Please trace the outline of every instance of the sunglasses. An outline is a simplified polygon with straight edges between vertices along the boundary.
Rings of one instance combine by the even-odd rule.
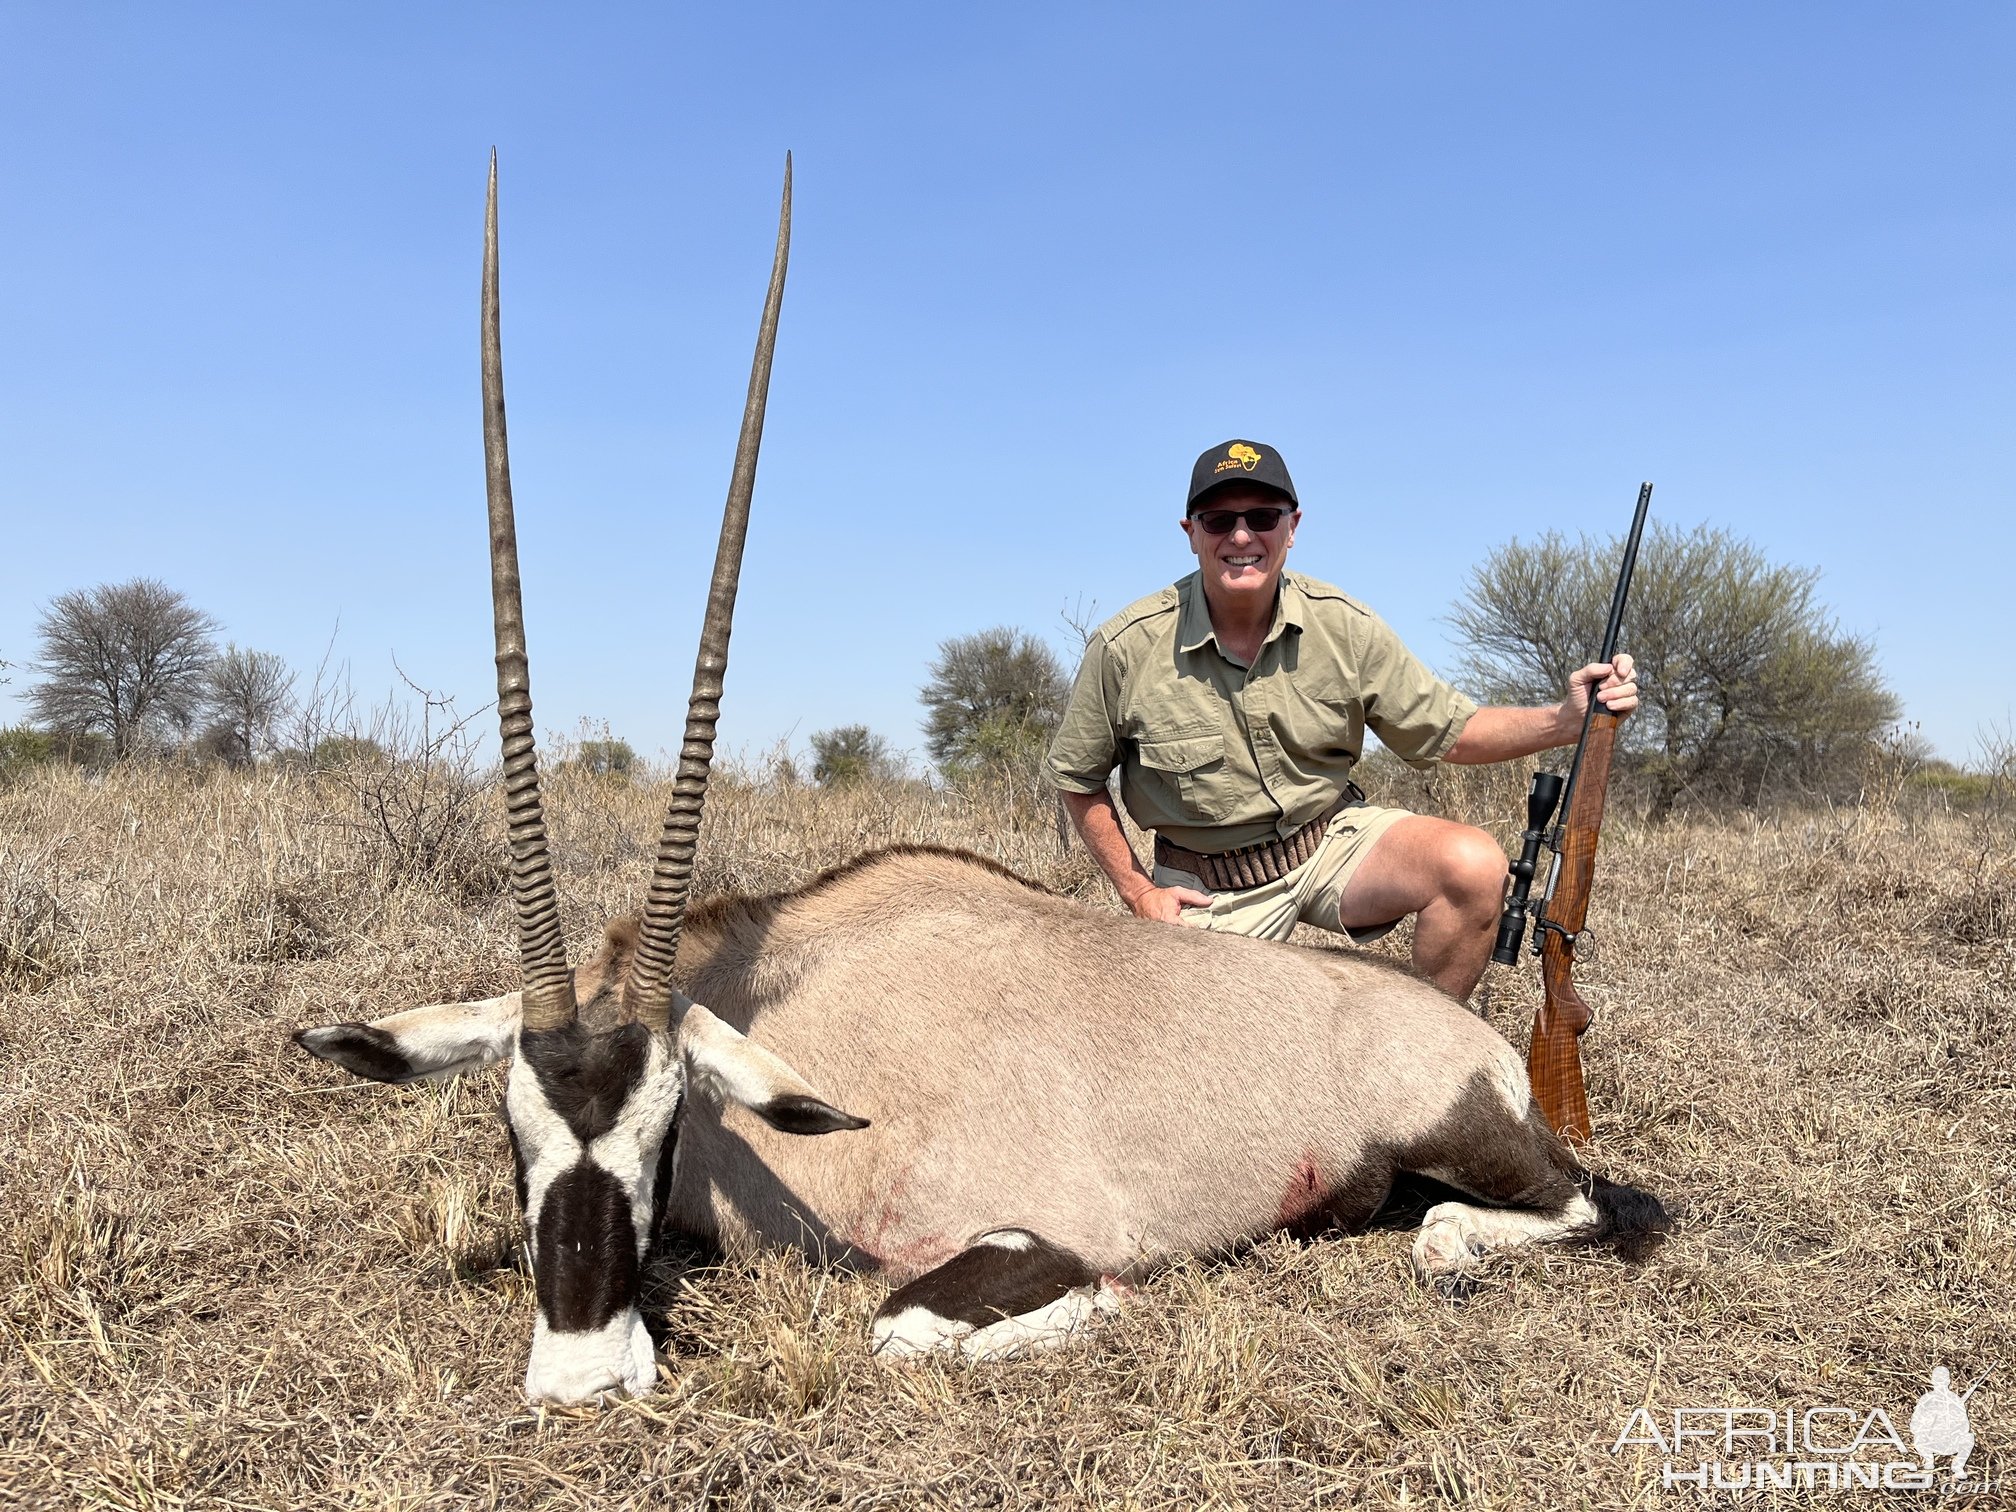
[[[1265,534],[1275,529],[1283,517],[1294,512],[1291,507],[1261,506],[1237,511],[1220,509],[1202,511],[1190,517],[1210,536],[1228,535],[1242,518],[1253,534]]]

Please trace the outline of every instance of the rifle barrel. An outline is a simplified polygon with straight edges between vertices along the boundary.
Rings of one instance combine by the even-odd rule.
[[[1653,488],[1651,482],[1644,482],[1641,486],[1631,529],[1629,533],[1598,660],[1608,662],[1614,654],[1621,630],[1621,626]]]
[[[1628,535],[1598,660],[1607,663],[1614,657],[1654,484],[1648,481],[1641,484],[1632,526]],[[1591,724],[1599,705],[1592,688],[1559,812],[1565,818],[1573,802]],[[1559,849],[1557,828],[1555,850]]]

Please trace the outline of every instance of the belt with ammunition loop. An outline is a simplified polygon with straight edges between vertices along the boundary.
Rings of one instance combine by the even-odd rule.
[[[1329,821],[1347,808],[1365,804],[1367,796],[1353,783],[1346,781],[1344,795],[1315,818],[1284,837],[1220,853],[1203,853],[1186,849],[1158,835],[1153,846],[1156,865],[1194,874],[1212,891],[1236,891],[1274,883],[1313,857],[1324,839]]]

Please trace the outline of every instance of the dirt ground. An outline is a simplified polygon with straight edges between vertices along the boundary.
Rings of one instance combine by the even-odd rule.
[[[1816,1420],[1822,1445],[1864,1433],[1864,1464],[1912,1458],[1869,1427],[1879,1407],[1900,1438],[1935,1365],[1966,1387],[1977,1446],[1960,1489],[1818,1490],[1712,1492],[1722,1505],[2016,1506],[2016,1264],[2010,1187],[2016,1096],[2016,824],[1901,809],[1890,790],[1853,809],[1640,828],[1621,816],[1606,835],[1583,983],[1600,1017],[1585,1042],[1600,1171],[1662,1193],[1682,1228],[1647,1264],[1563,1249],[1498,1258],[1468,1301],[1450,1302],[1411,1279],[1404,1226],[1257,1244],[1159,1273],[1120,1319],[1049,1356],[982,1367],[876,1364],[862,1342],[882,1287],[782,1253],[732,1261],[662,1244],[651,1265],[646,1309],[663,1334],[658,1390],[604,1409],[529,1411],[519,1389],[532,1319],[494,1073],[435,1087],[358,1085],[288,1043],[292,1028],[506,989],[513,976],[494,805],[486,799],[427,834],[427,801],[372,805],[370,785],[268,770],[248,776],[156,768],[92,778],[49,772],[0,794],[0,1286],[0,1507],[169,1508],[1399,1506],[1638,1508],[1697,1496],[1661,1488],[1662,1469],[1839,1460],[1713,1436],[1664,1453],[1679,1408],[1787,1409],[1848,1409]],[[702,892],[789,885],[866,847],[905,839],[967,845],[1099,908],[1111,897],[1030,794],[967,798],[902,784],[835,794],[745,777],[719,784],[703,845]],[[660,791],[561,773],[551,814],[572,938],[581,942],[640,891]],[[1538,986],[1532,964],[1488,977],[1480,1010],[1522,1046]],[[1438,797],[1509,818],[1517,787]]]

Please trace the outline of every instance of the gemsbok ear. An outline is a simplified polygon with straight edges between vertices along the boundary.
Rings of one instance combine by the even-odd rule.
[[[367,1079],[396,1084],[450,1077],[509,1058],[520,1024],[520,994],[515,991],[496,998],[421,1006],[369,1023],[341,1023],[298,1031],[292,1037],[303,1049]]]
[[[826,1102],[781,1058],[750,1040],[696,1002],[687,1007],[679,1024],[678,1039],[689,1072],[689,1085],[717,1102],[730,1101],[743,1106],[782,1132],[809,1135],[867,1128],[870,1121],[847,1113]]]

